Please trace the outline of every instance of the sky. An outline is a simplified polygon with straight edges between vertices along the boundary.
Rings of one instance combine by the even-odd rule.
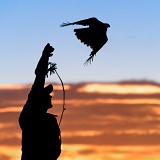
[[[62,140],[62,153],[59,160],[127,160],[160,160],[159,150],[160,146],[160,129],[159,125],[160,117],[160,74],[158,74],[160,67],[159,61],[160,57],[159,51],[160,47],[159,43],[160,39],[160,24],[159,20],[160,14],[160,0],[154,0],[150,1],[142,0],[113,0],[84,0],[78,1],[72,0],[68,1],[48,0],[22,0],[0,0],[0,60],[1,58],[0,70],[0,159],[5,160],[19,160],[21,153],[21,131],[18,124],[18,117],[26,100],[35,77],[34,72],[38,61],[41,56],[44,46],[49,42],[55,49],[54,54],[50,59],[51,62],[57,63],[57,71],[61,77],[65,85],[66,93],[66,110],[61,124]],[[111,27],[107,30],[108,42],[96,55],[91,65],[86,66],[82,65],[89,56],[91,49],[80,42],[74,34],[73,30],[82,26],[70,26],[62,28],[59,26],[64,22],[72,22],[96,16],[102,22],[109,23]],[[54,114],[58,114],[58,122],[62,106],[62,91],[59,79],[55,74],[48,78],[46,82],[54,84],[54,89],[53,100],[54,108],[49,111]]]
[[[65,0],[57,1],[49,0],[45,1],[39,0],[30,1],[32,0],[23,1],[17,0],[13,1],[5,0],[0,0],[0,24],[1,28],[0,33],[0,57],[1,55],[0,72],[1,76],[0,80],[0,84],[21,84],[32,83],[34,79],[34,70],[44,47],[49,42],[55,49],[54,54],[50,61],[57,63],[57,70],[64,82],[89,82],[93,81],[106,82],[126,80],[152,80],[160,83],[160,75],[156,73],[160,67],[159,62],[160,57],[159,53],[160,47],[159,43],[160,39],[160,27],[159,18],[160,12],[159,8],[160,4],[159,0],[148,1],[142,0],[141,1],[137,0],[132,1],[124,0],[113,0],[115,1],[107,0],[86,0],[77,1],[71,0],[66,2]],[[84,67],[83,63],[89,56],[91,49],[80,42],[74,34],[73,30],[84,26],[77,25],[61,28],[60,24],[64,22],[72,22],[96,16],[101,22],[109,23],[111,27],[107,30],[108,39],[109,39],[107,43],[96,55],[92,64]],[[57,76],[53,76],[48,79],[48,81],[59,82]]]

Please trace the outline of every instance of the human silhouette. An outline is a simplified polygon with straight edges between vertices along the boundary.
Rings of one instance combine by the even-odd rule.
[[[62,27],[70,25],[78,25],[88,26],[90,27],[84,28],[74,29],[75,34],[79,40],[86,45],[91,47],[93,49],[89,57],[86,61],[85,63],[86,65],[89,61],[90,64],[92,60],[93,62],[93,58],[96,54],[104,45],[108,40],[108,38],[106,34],[108,26],[109,27],[111,26],[107,23],[104,23],[98,20],[98,19],[94,17],[92,18],[86,19],[78,21],[71,23],[62,23],[60,26]]]
[[[28,94],[28,98],[20,114],[19,119],[19,124],[22,130],[22,151],[21,160],[55,160],[60,156],[61,150],[61,144],[60,131],[59,126],[57,122],[56,115],[51,114],[47,113],[47,109],[52,108],[51,98],[53,97],[49,94],[53,91],[53,87],[50,83],[48,86],[44,87],[45,82],[45,78],[48,72],[48,64],[49,59],[53,54],[54,48],[48,43],[45,47],[42,53],[42,55],[39,61],[35,71],[35,76],[36,74],[35,80],[32,86],[30,93]]]

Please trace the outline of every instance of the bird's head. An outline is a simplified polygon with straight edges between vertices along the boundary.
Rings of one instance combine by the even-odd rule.
[[[108,28],[111,26],[107,23],[105,23],[105,27]]]

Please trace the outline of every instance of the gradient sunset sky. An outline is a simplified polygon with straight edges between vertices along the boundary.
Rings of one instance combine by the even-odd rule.
[[[31,85],[35,78],[34,71],[44,46],[49,42],[55,49],[54,54],[50,61],[57,63],[57,70],[63,80],[66,90],[66,111],[61,125],[63,145],[62,146],[62,154],[59,159],[62,160],[146,160],[160,160],[160,155],[159,151],[160,145],[160,76],[158,72],[160,68],[159,58],[160,60],[160,41],[160,0],[149,0],[82,0],[78,1],[74,0],[31,0],[0,0],[0,55],[1,59],[0,68],[0,72],[1,76],[0,81],[0,160],[19,160],[21,153],[21,131],[18,125],[18,116],[27,98]],[[108,30],[108,42],[97,54],[92,64],[84,67],[83,64],[92,50],[79,42],[74,34],[73,29],[82,27],[80,26],[72,26],[61,28],[60,24],[64,22],[73,22],[91,17],[95,17],[104,22],[109,23],[111,27]],[[46,81],[54,83],[54,93],[53,100],[54,108],[49,111],[60,115],[62,104],[62,92],[59,84],[59,80],[56,75],[53,75]]]
[[[142,81],[124,81],[126,82],[114,83],[87,83],[65,84],[66,92],[66,110],[61,124],[62,142],[62,153],[59,159],[62,160],[119,160],[160,160],[160,155],[159,151],[160,145],[160,98],[160,84],[152,82]],[[27,99],[27,95],[31,86],[25,85],[3,86],[0,86],[0,95],[1,99],[0,104],[0,160],[19,160],[21,153],[21,131],[18,125],[18,117],[23,105]],[[62,95],[61,86],[57,84],[54,84],[53,108],[49,112],[58,115],[57,121],[59,122],[60,114],[62,108]]]

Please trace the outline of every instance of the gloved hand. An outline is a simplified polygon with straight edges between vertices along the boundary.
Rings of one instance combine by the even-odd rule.
[[[42,55],[49,57],[53,55],[52,53],[54,50],[54,49],[48,42],[47,44],[44,48],[43,53],[42,51]]]

